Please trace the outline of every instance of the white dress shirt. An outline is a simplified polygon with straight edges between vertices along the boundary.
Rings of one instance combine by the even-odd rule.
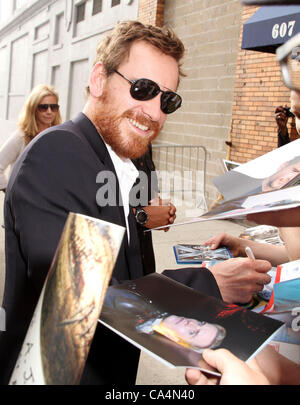
[[[139,175],[139,171],[137,170],[135,166],[130,159],[126,158],[122,158],[117,155],[107,143],[106,145],[109,153],[115,168],[117,175],[122,199],[125,218],[128,238],[128,243],[130,240],[130,233],[128,221],[129,209],[129,195],[130,191]]]

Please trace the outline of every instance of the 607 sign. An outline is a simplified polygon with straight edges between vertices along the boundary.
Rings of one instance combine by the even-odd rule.
[[[278,37],[283,38],[287,35],[289,37],[293,36],[293,32],[295,24],[296,21],[290,21],[288,22],[283,22],[280,24],[274,24],[273,28],[272,29],[272,37],[273,39],[277,39]]]

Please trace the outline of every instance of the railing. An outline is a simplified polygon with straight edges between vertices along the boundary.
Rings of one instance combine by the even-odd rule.
[[[159,184],[161,192],[168,192],[175,197],[179,195],[185,199],[194,199],[196,208],[202,207],[205,211],[207,210],[206,195],[206,181],[207,151],[205,147],[200,145],[185,145],[163,144],[153,144],[152,147],[153,160],[155,164],[158,175]]]

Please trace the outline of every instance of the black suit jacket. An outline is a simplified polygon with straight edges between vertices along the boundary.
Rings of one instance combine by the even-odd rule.
[[[159,192],[158,183],[155,167],[152,157],[152,148],[150,145],[148,152],[141,157],[134,160],[133,161],[134,164],[139,171],[140,172],[144,172],[146,175],[148,180],[147,185],[147,206],[151,199],[155,198],[156,194]],[[152,232],[144,232],[147,228],[137,223],[137,228],[139,239],[140,244],[141,254],[143,265],[143,271],[144,275],[150,274],[154,272],[156,268],[155,263],[155,256],[153,247]],[[154,172],[156,176],[152,176],[152,172]],[[138,177],[137,184],[140,179]],[[139,193],[138,198],[141,197]]]
[[[109,171],[115,174],[115,170],[106,147],[94,126],[84,114],[80,113],[75,119],[59,126],[48,129],[36,137],[26,148],[16,163],[7,188],[5,202],[5,236],[6,258],[6,277],[3,306],[6,312],[6,331],[0,333],[0,382],[6,385],[14,367],[58,243],[69,211],[79,213],[125,226],[123,207],[118,204],[119,187],[116,175],[116,191],[112,187],[111,192],[117,195],[117,205],[99,206],[96,198],[98,190],[105,182],[96,183],[98,172]],[[83,377],[81,383],[134,383],[139,355],[139,351],[110,331],[99,324],[96,331]],[[139,244],[134,218],[132,212],[129,216],[130,230],[130,246],[125,235],[113,273],[112,284],[143,276]]]

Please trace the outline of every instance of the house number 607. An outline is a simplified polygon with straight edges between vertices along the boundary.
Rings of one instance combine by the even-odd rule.
[[[273,39],[277,39],[279,35],[279,37],[284,38],[287,34],[290,38],[292,36],[295,23],[295,21],[289,21],[288,23],[284,22],[279,25],[280,24],[274,24],[273,28],[272,29],[272,37]]]

